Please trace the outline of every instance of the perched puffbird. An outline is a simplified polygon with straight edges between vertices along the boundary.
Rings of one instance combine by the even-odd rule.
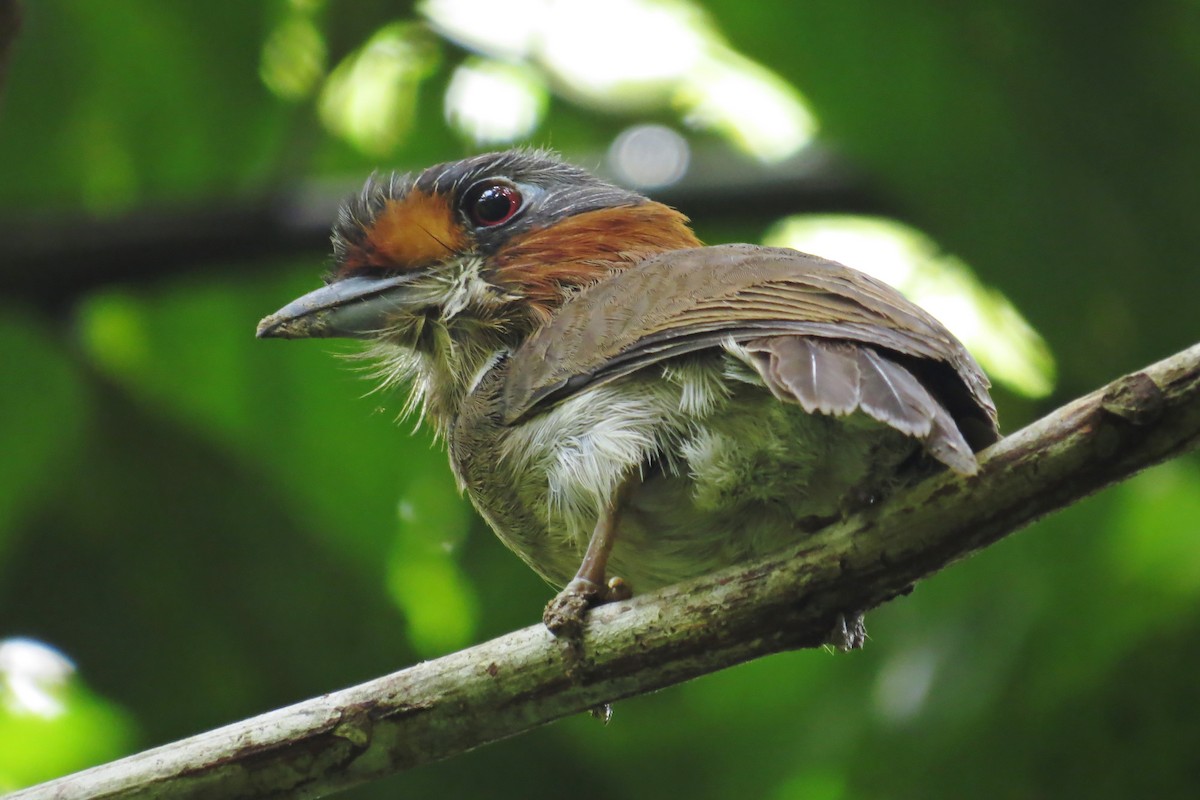
[[[703,247],[679,212],[597,178],[545,152],[520,150],[483,155],[410,174],[371,179],[341,210],[332,234],[335,268],[325,284],[260,322],[259,337],[350,337],[368,340],[388,383],[411,382],[411,402],[448,442],[451,466],[472,503],[501,539],[545,579],[565,589],[547,606],[546,623],[554,632],[577,631],[586,607],[632,590],[646,591],[779,549],[941,465],[964,476],[976,472],[975,451],[997,440],[996,415],[985,376],[969,353],[939,322],[888,286],[846,266],[797,251],[740,244]]]

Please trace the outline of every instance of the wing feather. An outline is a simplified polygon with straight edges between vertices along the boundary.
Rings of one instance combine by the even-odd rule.
[[[861,404],[861,376],[858,358],[850,346],[834,342],[824,342],[815,339],[790,336],[753,341],[747,345],[747,351],[766,355],[765,369],[760,366],[769,387],[780,399],[798,402],[808,413],[821,413],[840,416],[854,412]]]
[[[781,400],[799,403],[807,412],[840,416],[859,411],[921,441],[930,455],[959,473],[972,475],[978,468],[973,452],[949,413],[907,368],[867,346],[805,337],[784,336],[751,340],[745,347],[770,390]]]
[[[964,451],[960,429],[971,431],[972,443],[979,448],[997,439],[995,410],[988,393],[988,381],[970,354],[937,320],[883,283],[837,263],[792,250],[739,244],[671,251],[609,277],[571,298],[513,354],[504,391],[504,419],[510,425],[589,386],[614,380],[656,362],[734,342],[773,341],[770,350],[782,352],[769,383],[809,410],[838,414],[853,406],[912,435],[928,438],[930,453]]]
[[[862,395],[861,408],[870,416],[916,438],[924,439],[930,432],[936,403],[914,377],[903,368],[866,347],[857,347],[856,351],[862,374]]]

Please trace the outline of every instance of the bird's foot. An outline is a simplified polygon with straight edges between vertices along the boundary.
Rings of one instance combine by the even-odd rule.
[[[613,714],[613,708],[611,703],[603,703],[589,709],[588,713],[593,718],[599,720],[602,724],[607,726],[611,721]]]
[[[835,619],[833,627],[828,636],[827,643],[839,650],[845,652],[857,649],[861,649],[864,645],[867,637],[863,615],[856,613],[848,616],[839,612]]]
[[[543,622],[550,632],[560,639],[577,640],[581,637],[584,618],[588,609],[599,603],[605,592],[605,586],[583,579],[575,578],[548,603],[543,614]]]
[[[576,577],[546,606],[543,616],[544,624],[561,644],[567,674],[573,679],[578,678],[583,658],[582,634],[584,621],[587,611],[594,606],[630,598],[632,594],[628,584],[619,578],[611,578],[606,585]],[[592,710],[592,714],[606,723],[611,716],[611,707],[604,703]]]
[[[611,578],[606,585],[576,577],[548,603],[543,615],[543,621],[546,626],[556,637],[576,641],[580,639],[585,615],[590,608],[606,603],[628,599],[632,593],[627,583],[618,577]]]

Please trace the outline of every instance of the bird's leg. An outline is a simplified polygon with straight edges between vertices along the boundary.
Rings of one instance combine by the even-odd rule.
[[[615,541],[620,515],[625,499],[636,480],[631,477],[623,480],[601,512],[576,575],[546,607],[543,617],[544,624],[556,636],[570,640],[579,640],[586,611],[592,606],[628,598],[631,593],[627,584],[616,576],[606,582],[607,561]]]

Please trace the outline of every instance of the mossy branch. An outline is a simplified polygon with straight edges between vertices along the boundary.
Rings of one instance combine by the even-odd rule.
[[[585,632],[583,658],[568,677],[561,645],[540,624],[402,671],[10,795],[10,800],[85,798],[207,798],[314,797],[463,752],[611,701],[644,693],[774,652],[823,644],[839,615],[868,610],[908,591],[913,584],[1047,514],[1156,463],[1187,452],[1200,444],[1200,348],[1200,344],[1065,406],[983,452],[980,473],[969,480],[942,473],[860,515],[811,535],[792,551],[591,612]]]

